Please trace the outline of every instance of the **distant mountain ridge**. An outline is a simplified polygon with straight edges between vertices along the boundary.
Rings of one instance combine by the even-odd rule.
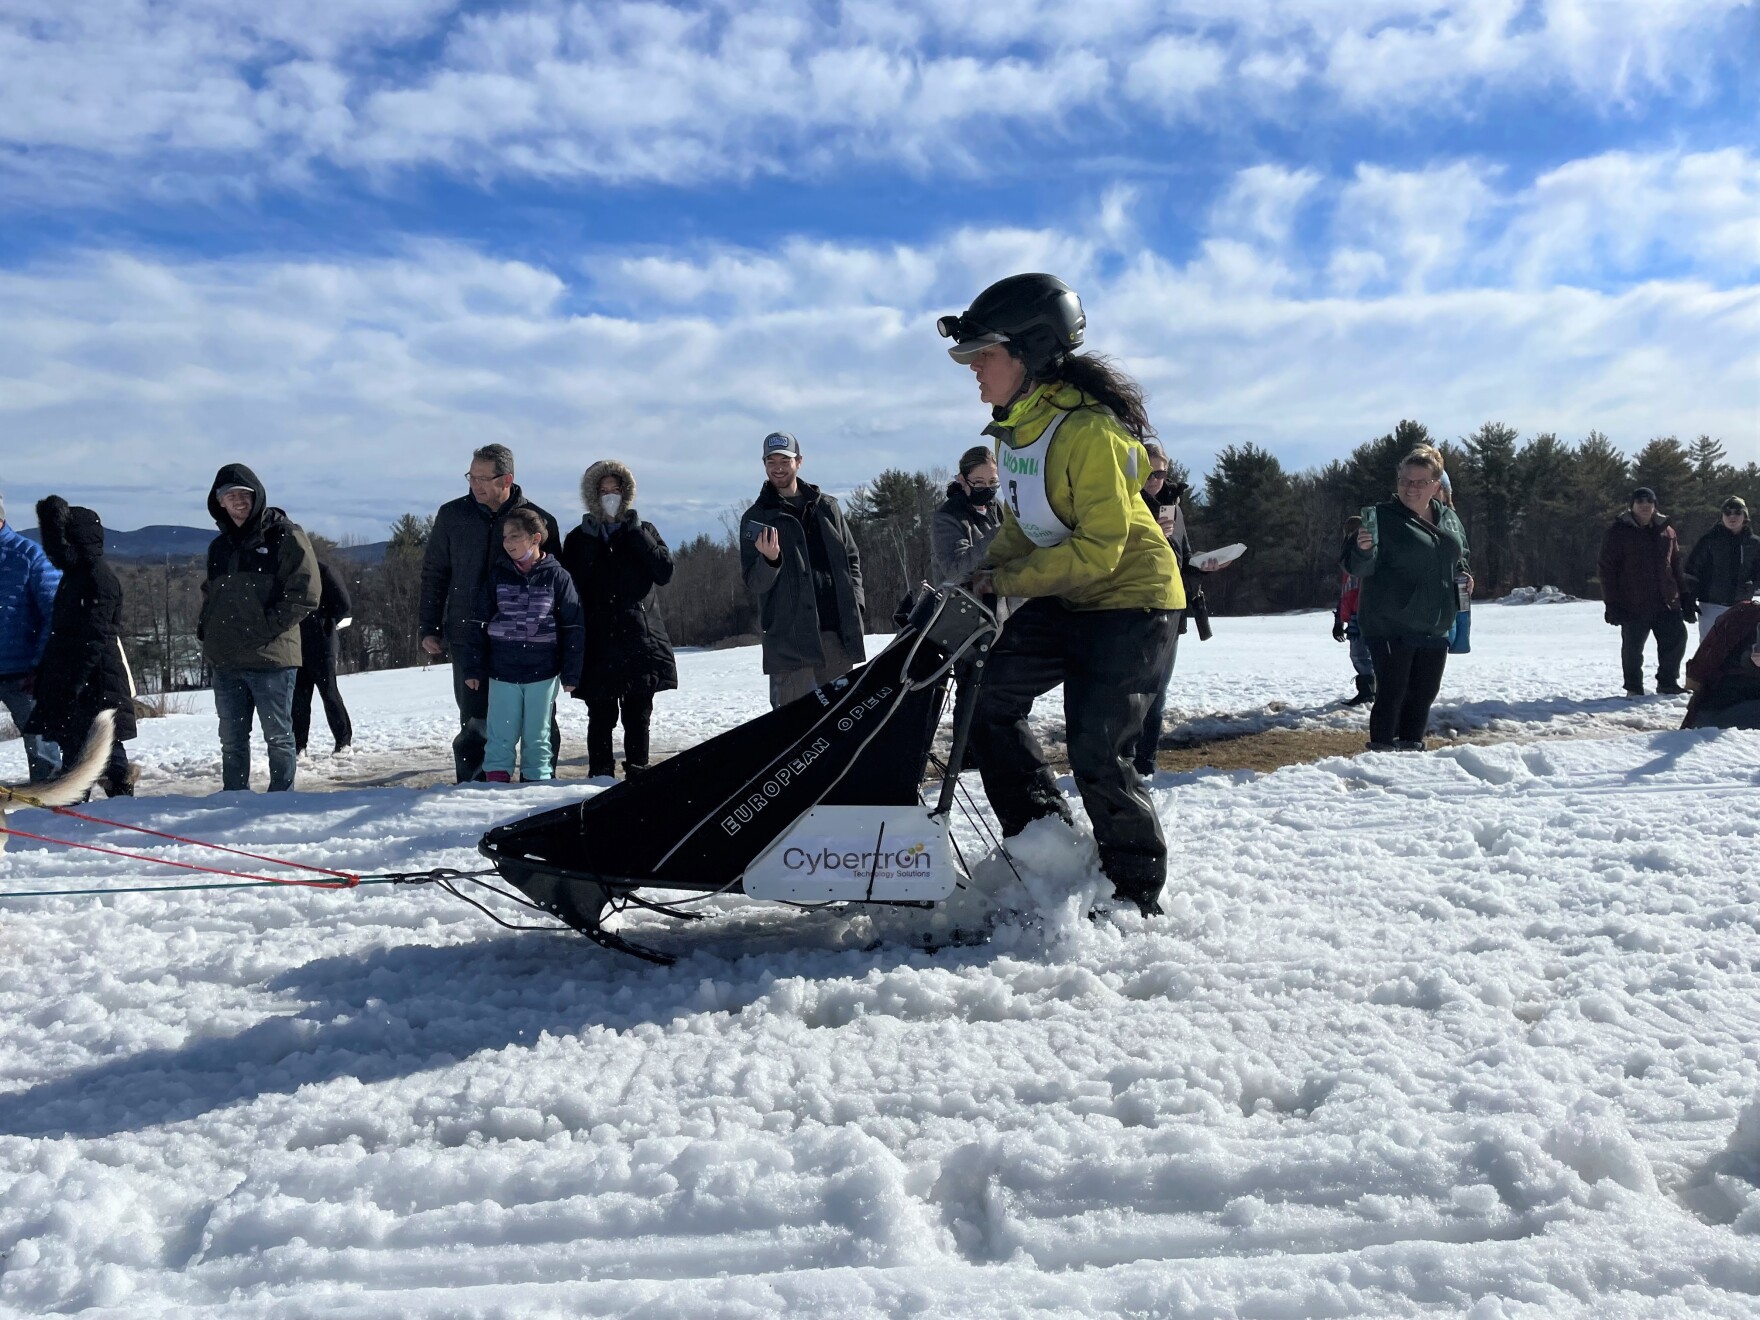
[[[162,525],[152,525],[131,531],[106,529],[105,552],[107,558],[118,560],[136,560],[166,558],[201,558],[215,535],[215,529]],[[384,558],[389,542],[378,542],[362,545],[340,547],[337,553],[342,559],[363,563],[375,563]],[[19,529],[26,538],[40,541],[38,528]]]

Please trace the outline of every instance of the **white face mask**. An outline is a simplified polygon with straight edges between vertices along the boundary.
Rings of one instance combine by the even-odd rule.
[[[608,519],[614,518],[617,514],[622,501],[622,495],[618,493],[606,493],[600,495],[599,501],[604,517]]]

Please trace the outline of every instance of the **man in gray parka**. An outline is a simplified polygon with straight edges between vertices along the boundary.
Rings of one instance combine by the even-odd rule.
[[[863,591],[857,544],[835,499],[797,477],[803,459],[798,441],[791,434],[777,432],[764,437],[762,451],[767,483],[742,518],[740,540],[741,560],[745,584],[759,599],[764,672],[769,676],[772,708],[799,698],[845,674],[865,657],[863,638]]]

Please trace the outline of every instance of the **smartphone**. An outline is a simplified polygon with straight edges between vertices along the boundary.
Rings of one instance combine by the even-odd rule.
[[[748,541],[755,542],[761,533],[767,529],[769,524],[756,520],[747,520],[743,527],[744,538]]]

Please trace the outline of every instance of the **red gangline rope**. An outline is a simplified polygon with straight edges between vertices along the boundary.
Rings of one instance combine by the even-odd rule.
[[[165,834],[159,836],[291,867],[318,872],[339,878],[326,881],[274,877],[214,868],[105,847],[99,845],[69,841],[6,827],[0,830],[4,834],[192,871],[289,886],[332,890],[354,888],[362,882],[360,876],[257,855],[239,850]],[[160,832],[119,824],[122,829],[136,829],[143,833],[156,834]],[[110,824],[75,812],[65,812],[97,823]]]
[[[337,885],[322,884],[318,882],[286,880],[274,882],[328,888],[352,887],[361,881],[359,875],[255,853],[223,845],[188,838],[140,826],[106,820],[64,806],[47,808],[55,813],[122,830],[135,832],[197,847],[239,856],[275,865],[327,875],[348,883]],[[123,852],[117,855],[199,870],[211,869],[166,861],[148,856]],[[65,843],[68,847],[95,848],[91,845],[51,839],[47,842]],[[41,837],[16,831],[9,831],[31,839]],[[242,873],[215,870],[216,874],[237,875]]]

